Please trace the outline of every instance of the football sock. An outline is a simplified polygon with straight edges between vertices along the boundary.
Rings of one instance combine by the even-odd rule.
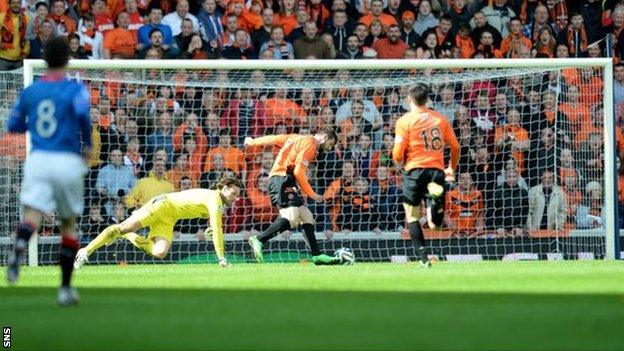
[[[105,229],[94,239],[85,247],[89,256],[96,250],[105,245],[107,245],[115,241],[121,233],[121,229],[120,229],[119,225],[111,225]]]
[[[80,245],[76,238],[67,236],[63,236],[60,249],[60,264],[62,272],[62,286],[67,288],[70,284],[72,273],[74,266],[74,261],[78,250]]]
[[[152,251],[153,241],[148,239],[133,232],[122,235],[124,238],[129,241],[136,247],[143,251],[149,255],[152,255]]]
[[[442,203],[443,199],[437,198],[427,199],[427,210],[431,212],[431,218],[434,225],[438,228],[442,226],[444,218],[444,212],[442,207]]]
[[[413,222],[408,224],[409,233],[412,240],[417,253],[419,256],[422,262],[427,262],[428,260],[426,252],[426,249],[424,245],[424,235],[421,227],[418,221]]]
[[[284,231],[291,230],[290,223],[287,219],[281,217],[276,220],[262,233],[257,237],[263,244],[272,238]]]
[[[312,256],[316,256],[321,254],[318,245],[315,235],[314,226],[315,225],[307,223],[301,225],[302,230],[304,235],[307,240],[310,250]]]
[[[17,254],[21,254],[26,248],[29,240],[36,229],[35,225],[29,222],[22,222],[18,227],[16,233],[16,237],[14,249]]]

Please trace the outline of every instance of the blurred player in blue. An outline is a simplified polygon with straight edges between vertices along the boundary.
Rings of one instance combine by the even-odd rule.
[[[17,228],[13,252],[9,260],[7,276],[9,283],[15,283],[18,277],[20,261],[32,234],[39,229],[44,214],[51,213],[56,210],[61,223],[60,263],[62,271],[62,284],[58,294],[58,303],[63,307],[77,304],[80,296],[70,285],[74,259],[79,246],[75,231],[76,217],[82,214],[83,208],[84,177],[87,172],[85,161],[91,155],[91,125],[89,113],[90,99],[89,94],[83,85],[65,78],[70,51],[67,41],[59,37],[51,40],[45,45],[44,56],[48,68],[45,76],[21,92],[9,118],[8,131],[19,133],[31,132],[32,150],[25,163],[20,201],[23,207],[23,221]]]

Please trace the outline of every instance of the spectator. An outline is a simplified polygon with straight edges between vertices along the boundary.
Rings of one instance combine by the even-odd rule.
[[[475,47],[478,47],[481,41],[482,34],[485,30],[491,33],[493,40],[493,46],[497,49],[501,47],[502,37],[500,33],[496,28],[489,24],[485,15],[482,11],[479,11],[474,14],[473,20],[471,20],[470,24],[473,29],[471,34]]]
[[[501,51],[493,46],[493,37],[491,32],[487,30],[483,30],[481,33],[480,42],[476,49],[475,58],[479,57],[480,58],[502,58],[503,56]]]
[[[0,71],[14,70],[22,66],[22,60],[28,56],[30,52],[30,44],[26,37],[28,22],[27,15],[21,10],[21,1],[17,0],[9,0],[9,11],[0,14],[0,21],[3,25],[0,29]]]
[[[518,51],[522,45],[524,48],[532,48],[533,45],[530,39],[525,36],[523,29],[522,23],[518,18],[514,18],[510,20],[509,27],[510,28],[509,33],[502,42],[500,50],[503,56],[509,58],[513,58],[518,57]]]
[[[587,182],[594,181],[601,181],[603,177],[604,158],[603,154],[604,150],[602,132],[595,132],[588,135],[588,140],[580,146],[578,153],[579,164],[581,167],[583,177]]]
[[[385,29],[381,21],[375,18],[370,25],[369,33],[364,42],[365,47],[370,49],[365,51],[370,55],[375,57],[366,57],[369,58],[376,58],[376,51],[370,47],[378,40],[385,37]]]
[[[532,148],[529,154],[529,161],[530,159],[528,176],[529,184],[532,186],[536,185],[541,174],[547,169],[553,171],[552,167],[554,167],[556,154],[555,145],[554,134],[551,128],[544,128],[541,132],[541,136],[539,144],[533,147]]]
[[[119,14],[117,21],[118,28],[108,31],[104,37],[103,50],[103,59],[119,58],[128,59],[134,58],[135,54],[135,50],[137,47],[137,39],[133,32],[128,29],[129,23],[129,15],[125,11]]]
[[[336,111],[336,122],[339,126],[345,119],[353,115],[352,107],[352,103],[359,100],[363,106],[362,115],[366,121],[373,125],[373,130],[379,130],[383,125],[383,121],[379,112],[375,104],[370,100],[366,98],[364,89],[360,87],[357,87],[350,90],[350,99],[345,101]]]
[[[544,119],[542,115],[541,93],[538,88],[534,87],[529,90],[527,97],[527,103],[525,103],[522,109],[522,125],[529,133],[532,139],[536,139],[540,137],[542,129],[542,122]],[[563,108],[559,109],[563,112]]]
[[[216,0],[204,0],[202,3],[202,8],[197,17],[199,24],[199,31],[201,34],[203,41],[210,43],[219,43],[224,31],[222,23],[222,14],[217,7]]]
[[[269,7],[265,7],[262,12],[262,26],[258,29],[254,30],[251,34],[251,42],[252,46],[257,53],[261,53],[260,49],[261,49],[262,44],[271,40],[272,25],[274,17],[274,11]],[[215,1],[213,0],[206,0],[209,1]]]
[[[288,98],[288,94],[285,82],[278,82],[278,87],[271,98],[267,98],[265,102],[266,114],[266,125],[276,127],[280,124],[287,128],[287,132],[291,133],[296,125],[301,125],[305,123],[305,116],[303,111],[299,105],[294,101]]]
[[[455,96],[454,89],[452,85],[445,85],[440,88],[439,95],[439,101],[433,104],[433,108],[437,111],[446,116],[450,124],[453,125],[456,111],[460,105],[456,101]]]
[[[488,23],[494,27],[503,37],[507,37],[509,34],[508,30],[511,19],[516,17],[516,15],[511,7],[508,3],[508,0],[495,0],[489,4],[491,5],[485,7],[481,10],[485,16]]]
[[[590,112],[588,106],[580,102],[579,89],[576,85],[570,85],[567,92],[565,102],[560,105],[560,111],[566,115],[570,123],[570,131],[575,134],[581,131],[581,129],[590,124]]]
[[[376,218],[375,225],[372,225],[375,232],[395,230],[402,220],[397,218],[400,214],[399,207],[399,202],[400,192],[391,176],[390,168],[383,166],[377,168],[376,177],[373,177],[370,193],[372,205],[374,209],[373,218]]]
[[[175,163],[172,169],[166,172],[165,177],[167,180],[173,184],[176,191],[185,190],[182,185],[182,181],[186,179],[190,184],[190,188],[196,188],[199,186],[199,182],[200,174],[193,171],[190,166],[188,154],[181,153],[177,155]]]
[[[402,39],[410,48],[415,49],[421,45],[421,38],[414,30],[415,15],[412,11],[406,10],[401,16],[401,35]]]
[[[361,134],[371,135],[374,126],[363,117],[364,105],[361,100],[355,100],[350,104],[351,108],[351,113],[349,117],[340,124],[340,139],[341,145],[344,150],[348,150],[349,146],[354,144],[353,143],[357,140]]]
[[[525,160],[525,152],[529,151],[530,142],[528,133],[520,124],[520,113],[514,109],[508,111],[507,120],[507,124],[501,124],[496,127],[495,132],[495,141],[496,151],[500,154],[502,159],[507,159],[511,157],[516,160],[518,172],[523,175],[526,169]]]
[[[76,31],[76,22],[70,17],[66,15],[66,4],[64,0],[52,0],[50,3],[50,14],[47,19],[51,19],[54,22],[56,35],[63,36],[67,36],[72,33]]]
[[[372,161],[375,155],[375,152],[372,148],[371,134],[363,133],[356,137],[357,142],[346,154],[344,159],[353,162],[356,168],[356,175],[363,178],[369,178],[371,169]]]
[[[192,137],[196,139],[199,144],[207,144],[208,142],[199,123],[199,119],[197,115],[193,113],[189,113],[184,122],[177,127],[176,128],[173,135],[173,150],[177,152],[181,151],[183,148],[183,142],[186,137]]]
[[[354,29],[352,24],[348,20],[347,15],[345,11],[337,11],[333,13],[333,20],[331,23],[331,25],[325,28],[325,32],[331,34],[333,42],[333,45],[337,52],[339,53],[347,51],[348,47],[348,39],[351,35]]]
[[[251,204],[254,224],[254,229],[261,231],[265,230],[272,222],[276,218],[278,214],[276,207],[272,205],[268,190],[269,186],[268,174],[261,174],[257,179],[256,183],[253,187],[249,187],[247,191],[249,199]]]
[[[87,219],[82,221],[81,227],[82,235],[81,240],[85,241],[89,241],[92,239],[105,229],[109,225],[109,221],[103,216],[101,208],[100,203],[96,201],[91,203],[90,202]]]
[[[164,45],[164,37],[162,32],[158,29],[152,29],[149,36],[150,37],[150,41],[149,45],[145,46],[139,55],[139,58],[144,58],[148,50],[152,49],[156,50],[160,52],[160,57],[166,59],[170,59],[174,58],[179,54],[179,50],[176,46],[172,46]]]
[[[533,56],[536,57],[549,58],[553,58],[554,56],[556,45],[556,40],[552,31],[549,27],[545,27],[540,29],[538,33],[538,38],[534,46],[533,51]]]
[[[461,25],[458,32],[455,37],[456,49],[459,50],[459,58],[467,59],[473,57],[475,50],[475,45],[473,40],[471,36],[471,31],[470,26],[466,24],[467,25]]]
[[[286,38],[286,41],[293,43],[297,40],[305,36],[305,23],[309,21],[310,17],[308,13],[303,9],[296,10],[296,17],[297,21],[296,25],[291,32]]]
[[[452,23],[452,33],[458,33],[458,32],[462,26],[469,26],[469,23],[478,5],[478,2],[465,0],[455,0],[451,2],[447,1],[442,2],[442,4],[445,8],[444,7],[444,12],[450,16]]]
[[[353,231],[371,231],[373,223],[377,223],[377,219],[373,217],[374,210],[370,194],[369,182],[363,178],[355,178],[353,181],[353,191],[350,196],[345,199],[341,207],[341,211],[338,217],[338,221],[342,230]]]
[[[438,41],[439,46],[445,51],[449,51],[454,45],[455,47],[454,33],[451,32],[452,26],[452,21],[450,17],[446,15],[442,15],[439,20],[439,24],[434,30],[436,34]]]
[[[80,38],[80,45],[83,46],[85,54],[88,59],[101,59],[103,56],[103,45],[104,37],[102,33],[95,30],[95,20],[91,14],[85,14],[82,19],[82,25],[79,30],[78,34]]]
[[[499,187],[505,183],[506,179],[506,172],[510,171],[514,171],[518,172],[518,165],[515,159],[510,157],[504,161],[504,165],[496,177],[496,185]],[[529,191],[529,187],[524,177],[520,175],[518,177],[518,185],[523,189]]]
[[[585,26],[587,30],[588,38],[588,43],[593,43],[603,38],[602,23],[602,8],[601,3],[591,0],[582,0],[581,3],[580,10],[583,20]]]
[[[482,193],[474,187],[473,179],[471,173],[461,173],[458,177],[458,186],[446,194],[446,211],[445,222],[448,228],[453,230],[455,236],[465,236],[482,235],[484,231],[484,203]]]
[[[190,169],[192,173],[199,174],[202,172],[203,167],[203,163],[206,152],[208,148],[206,144],[199,144],[195,137],[187,136],[184,140],[184,147],[182,152],[188,154],[189,158]]]
[[[416,53],[416,57],[420,59],[435,59],[439,57],[440,53],[440,49],[436,33],[433,31],[428,31],[423,34],[423,40],[421,46],[417,48]]]
[[[234,44],[230,46],[225,48],[222,52],[222,56],[227,59],[252,59],[257,57],[254,51],[250,44],[250,40],[246,31],[242,29],[237,29],[235,36],[235,40]]]
[[[624,101],[624,63],[620,62],[615,65],[614,72],[614,106],[621,106]]]
[[[87,59],[87,57],[82,46],[80,44],[80,37],[75,33],[73,33],[68,36],[68,40],[70,51],[70,58],[73,59]]]
[[[139,179],[126,198],[126,205],[130,208],[137,208],[145,204],[149,199],[162,194],[175,191],[172,183],[165,179],[165,163],[162,161],[156,161],[152,170],[147,177]]]
[[[431,2],[428,0],[422,0],[418,5],[418,11],[416,20],[414,24],[414,31],[422,37],[424,37],[423,33],[430,29],[436,28],[439,24],[439,22],[432,11]]]
[[[181,32],[174,37],[175,45],[179,50],[182,54],[183,52],[188,50],[191,40],[194,34],[198,34],[196,28],[193,23],[190,19],[184,19],[182,22]]]
[[[165,47],[169,46],[173,44],[173,39],[172,28],[162,22],[163,16],[163,10],[157,7],[152,7],[149,14],[149,21],[143,26],[138,30],[138,44],[137,49],[142,50],[146,46],[150,45],[150,34],[153,29],[159,29],[163,35],[163,44]]]
[[[262,12],[264,5],[261,0],[252,0],[250,7],[248,4],[248,8],[243,8],[243,2],[241,1],[234,2],[235,7],[236,11],[238,11],[239,6],[242,12],[239,17],[241,20],[241,28],[245,30],[248,34],[259,28],[263,27]]]
[[[183,20],[188,19],[192,21],[194,28],[199,28],[199,23],[197,18],[193,14],[189,13],[189,2],[186,0],[178,0],[177,3],[175,12],[170,13],[164,16],[161,23],[167,26],[171,29],[171,35],[175,36],[181,33]]]
[[[209,46],[206,47],[200,35],[196,33],[192,33],[188,45],[185,49],[180,51],[179,58],[186,59],[214,59],[218,58],[220,54],[218,49],[218,45],[216,41],[212,41]]]
[[[275,16],[273,23],[274,26],[282,27],[284,36],[288,36],[290,34],[297,24],[297,21],[295,13],[295,0],[280,0],[280,11]]]
[[[383,59],[400,59],[404,57],[405,52],[409,47],[401,38],[401,33],[398,25],[391,25],[388,29],[388,37],[379,40],[375,42],[371,47],[378,52],[378,58]]]
[[[138,7],[137,0],[124,0],[125,9],[129,16],[130,23],[128,29],[138,35],[138,30],[144,25],[144,21],[142,16],[139,12]]]
[[[471,112],[471,117],[475,124],[480,130],[480,131],[486,135],[488,145],[492,145],[494,140],[494,130],[496,123],[496,115],[493,109],[492,109],[487,91],[480,91],[476,98],[474,107]]]
[[[493,227],[497,225],[494,221],[495,218],[494,213],[495,208],[494,199],[495,201],[496,174],[497,170],[494,164],[490,159],[490,155],[487,146],[482,145],[477,147],[474,156],[474,161],[470,163],[462,165],[459,170],[460,173],[469,173],[474,175],[476,189],[481,192],[485,203],[485,211],[486,227]]]
[[[601,184],[597,181],[592,181],[587,184],[585,188],[585,199],[582,205],[577,206],[576,219],[576,223],[577,229],[589,229],[604,228],[604,220],[605,216],[603,208],[604,203]]]
[[[317,35],[318,31],[316,23],[312,21],[307,21],[304,28],[305,36],[295,41],[293,46],[294,50],[295,58],[300,59],[309,58],[307,57],[313,56],[318,59],[330,59],[330,47]]]
[[[517,171],[507,171],[505,184],[496,190],[494,200],[494,220],[496,227],[497,236],[502,237],[518,237],[526,235],[524,231],[529,210],[529,204],[527,191],[519,187],[518,182],[519,175]]]
[[[114,29],[114,24],[108,13],[106,6],[107,4],[105,0],[93,0],[90,14],[94,16],[95,22],[95,30],[104,34],[108,31]]]
[[[527,221],[527,230],[562,230],[567,219],[568,207],[565,196],[560,187],[554,184],[553,173],[546,169],[542,174],[541,179],[541,184],[532,187],[529,193],[529,207]]]
[[[587,31],[583,22],[583,16],[579,13],[573,13],[571,16],[571,23],[567,28],[559,33],[559,38],[558,42],[566,44],[571,57],[581,57],[587,50],[589,44]]]
[[[398,25],[398,24],[394,16],[383,13],[383,4],[382,0],[372,0],[371,3],[370,13],[367,14],[360,18],[360,22],[369,27],[371,26],[373,21],[376,20],[380,21],[382,25],[385,29],[389,28],[392,25]]]
[[[168,163],[170,164],[172,160],[172,156],[174,149],[173,136],[172,127],[173,127],[171,114],[168,112],[164,112],[160,114],[156,120],[156,128],[153,133],[147,136],[146,141],[147,148],[146,152],[148,155],[152,155],[156,149],[165,149],[170,157]]]
[[[213,160],[216,155],[219,155],[223,156],[225,168],[232,170],[237,175],[243,175],[242,179],[245,180],[246,176],[246,166],[244,153],[239,149],[232,145],[232,140],[228,130],[222,130],[219,140],[219,146],[211,149],[207,153],[205,160],[204,172],[210,172],[213,168]]]
[[[355,26],[354,33],[358,38],[358,45],[360,48],[364,48],[367,39],[369,35],[369,31],[368,27],[364,24],[363,23],[359,23]]]
[[[355,174],[355,170],[353,162],[345,161],[342,166],[342,172],[340,178],[334,180],[327,188],[324,194],[324,198],[331,206],[330,211],[331,231],[336,232],[341,230],[339,218],[342,206],[347,204],[353,192],[353,183]]]
[[[526,21],[527,25],[525,27],[525,35],[533,41],[534,43],[538,41],[540,31],[545,28],[549,28],[554,31],[554,29],[549,19],[549,10],[543,3],[539,2],[535,8],[533,19],[532,21]]]
[[[99,196],[104,202],[106,212],[109,216],[113,214],[113,207],[114,203],[124,198],[135,185],[136,181],[132,168],[128,167],[123,164],[123,158],[121,150],[115,149],[110,152],[110,162],[99,171],[96,184],[96,190]]]
[[[128,142],[126,149],[126,152],[124,156],[124,165],[130,168],[135,176],[140,176],[143,170],[144,164],[144,160],[139,151],[140,144],[137,138],[131,138]]]
[[[294,49],[292,45],[284,40],[284,32],[282,27],[274,26],[271,31],[271,40],[266,42],[261,46],[260,51],[262,53],[268,50],[272,53],[274,59],[294,59]]]
[[[119,201],[114,204],[113,209],[113,213],[109,218],[109,224],[119,224],[125,220],[127,216],[125,203],[121,201]]]
[[[47,18],[49,14],[49,7],[47,2],[43,1],[37,1],[35,5],[36,12],[30,19],[27,24],[26,35],[26,39],[30,41],[39,36],[41,30],[40,26]],[[20,4],[21,7],[21,1]]]
[[[401,18],[401,0],[388,0],[387,5],[383,11],[384,14],[391,15],[398,23]]]

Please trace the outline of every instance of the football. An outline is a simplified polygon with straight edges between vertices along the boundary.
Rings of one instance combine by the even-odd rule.
[[[341,263],[344,265],[353,265],[355,262],[355,257],[351,249],[343,247],[336,251],[334,254],[335,257],[339,257],[341,259]]]

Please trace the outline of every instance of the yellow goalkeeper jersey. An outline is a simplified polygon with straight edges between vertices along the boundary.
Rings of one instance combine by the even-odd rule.
[[[165,196],[170,206],[169,207],[172,212],[170,216],[176,219],[209,218],[213,241],[218,258],[224,257],[224,248],[223,235],[222,216],[225,212],[227,207],[224,203],[218,190],[195,189],[166,194]]]

